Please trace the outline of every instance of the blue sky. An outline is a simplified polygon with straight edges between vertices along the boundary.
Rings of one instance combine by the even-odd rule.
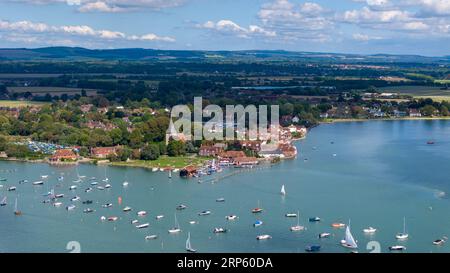
[[[380,53],[431,55],[437,56],[450,55],[450,0],[313,0],[309,1],[291,0],[0,0],[0,47],[80,46],[90,48],[114,48],[135,47],[169,49],[234,50],[249,49],[282,49],[286,50],[355,53],[371,54]]]

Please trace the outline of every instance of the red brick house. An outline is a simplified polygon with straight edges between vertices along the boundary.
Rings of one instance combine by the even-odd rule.
[[[206,146],[202,145],[199,151],[199,155],[202,156],[214,156],[214,157],[219,155],[220,154],[224,152],[223,148],[222,147],[210,146]]]
[[[95,158],[106,158],[111,155],[117,155],[117,152],[120,147],[118,146],[114,147],[100,147],[92,148],[91,151],[91,156]]]
[[[56,162],[61,161],[71,160],[73,161],[77,160],[77,156],[72,149],[58,149],[52,156],[50,159],[50,161]]]

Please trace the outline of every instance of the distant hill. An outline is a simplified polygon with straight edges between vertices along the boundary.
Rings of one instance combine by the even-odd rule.
[[[98,60],[152,60],[156,61],[175,60],[181,61],[204,60],[218,61],[223,60],[243,60],[278,61],[297,61],[301,60],[308,61],[317,61],[344,62],[348,63],[352,62],[387,63],[405,62],[410,63],[450,63],[450,56],[438,57],[429,57],[414,55],[396,55],[382,54],[370,55],[327,53],[301,52],[297,52],[278,50],[256,50],[234,51],[202,51],[180,50],[162,50],[135,48],[113,49],[89,49],[78,47],[47,47],[34,49],[22,48],[8,48],[0,49],[0,60]]]

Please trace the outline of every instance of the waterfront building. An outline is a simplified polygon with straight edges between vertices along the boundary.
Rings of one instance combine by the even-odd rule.
[[[117,155],[117,152],[120,147],[121,146],[116,146],[114,147],[100,147],[92,148],[91,151],[91,156],[95,158],[106,158],[109,156],[113,155]]]
[[[50,158],[49,160],[53,162],[69,161],[73,161],[77,160],[77,156],[73,150],[71,149],[58,149]]]

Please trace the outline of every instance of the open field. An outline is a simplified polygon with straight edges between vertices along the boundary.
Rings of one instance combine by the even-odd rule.
[[[29,92],[34,96],[39,96],[39,95],[43,96],[48,93],[54,96],[57,95],[59,96],[65,94],[70,95],[81,94],[82,88],[77,88],[57,87],[7,87],[9,93],[24,93]],[[91,89],[84,89],[89,97],[97,94],[97,90]]]
[[[139,167],[144,167],[151,168],[155,167],[162,168],[168,167],[177,168],[182,168],[189,165],[200,165],[205,162],[209,158],[201,157],[195,157],[187,156],[173,157],[163,156],[153,161],[135,160],[131,160],[128,162],[114,162],[111,164],[116,166]]]
[[[436,101],[441,101],[446,100],[450,101],[450,90],[443,90],[439,87],[421,86],[397,86],[395,87],[389,87],[379,88],[378,90],[381,92],[395,93],[399,93],[403,95],[409,95],[415,98],[430,98]]]
[[[4,100],[0,100],[0,107],[20,107],[35,106],[44,105],[49,103],[42,102],[24,101],[18,101]]]

